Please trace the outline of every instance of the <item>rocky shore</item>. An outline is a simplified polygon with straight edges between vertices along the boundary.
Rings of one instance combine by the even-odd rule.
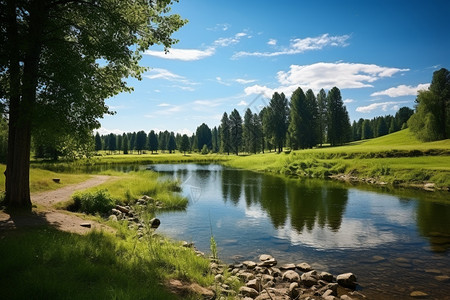
[[[211,263],[211,271],[215,276],[215,281],[218,288],[218,300],[221,296],[236,296],[237,299],[252,300],[250,299],[263,300],[318,299],[334,300],[339,299],[367,299],[364,295],[359,292],[355,291],[357,284],[357,279],[355,275],[351,273],[340,274],[335,276],[327,272],[314,270],[311,267],[308,263],[304,262],[296,264],[290,263],[278,266],[277,260],[269,254],[264,254],[259,256],[259,262],[249,261],[227,265],[214,262]],[[229,288],[231,283],[236,280],[240,281],[244,284],[239,288],[238,294]]]

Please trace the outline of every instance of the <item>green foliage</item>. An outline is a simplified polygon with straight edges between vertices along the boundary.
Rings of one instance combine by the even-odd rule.
[[[423,141],[432,141],[450,138],[450,72],[443,68],[433,73],[433,77],[432,82],[428,90],[424,91],[419,91],[416,101],[417,101],[416,113],[408,120],[408,126],[417,137],[419,139]]]
[[[114,207],[116,203],[111,197],[107,190],[102,189],[92,193],[86,193],[80,192],[76,193],[72,196],[73,200],[73,203],[69,210],[82,212],[93,215],[97,213],[104,214],[108,213]]]
[[[208,154],[209,152],[209,150],[207,146],[205,145],[207,144],[204,144],[201,150],[201,154],[204,155]]]
[[[221,121],[220,132],[220,138],[221,136],[220,142],[221,152],[229,154],[230,150],[230,142],[231,144],[230,137],[230,121],[228,117],[228,114],[225,112],[222,117]]]
[[[266,112],[264,121],[266,122],[268,137],[272,143],[277,149],[279,153],[282,152],[283,146],[284,146],[289,123],[289,109],[288,102],[284,94],[284,93],[279,94],[275,92],[270,102]]]
[[[183,152],[185,155],[186,151],[189,151],[190,147],[189,138],[185,133],[182,137],[181,143],[179,147],[179,150]]]
[[[210,242],[210,247],[211,253],[211,257],[216,260],[218,259],[218,254],[217,245],[213,235],[211,233]]]
[[[237,156],[242,145],[242,134],[243,130],[242,125],[242,119],[239,113],[236,109],[235,109],[231,112],[229,121],[230,127],[230,150],[234,152]]]
[[[158,138],[154,131],[155,130],[151,130],[148,136],[148,141],[149,145],[148,149],[153,153],[153,152],[158,150]]]
[[[212,149],[212,133],[210,128],[204,123],[203,123],[197,128],[196,132],[197,142],[197,146],[199,151],[201,151],[205,144],[206,145],[208,149]]]

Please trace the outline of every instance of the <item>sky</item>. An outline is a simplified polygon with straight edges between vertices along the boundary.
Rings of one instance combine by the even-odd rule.
[[[274,92],[284,92],[289,99],[294,90],[300,86],[304,91],[312,89],[316,95],[322,87],[327,91],[335,86],[339,88],[351,120],[362,118],[370,119],[376,116],[394,114],[402,106],[413,108],[418,90],[427,89],[431,81],[433,72],[441,68],[450,69],[450,0],[407,0],[353,1],[341,0],[288,1],[182,0],[173,4],[171,13],[176,13],[190,21],[172,36],[180,41],[165,54],[162,47],[156,45],[145,52],[140,64],[149,68],[140,81],[131,78],[127,79],[128,84],[134,87],[134,92],[121,94],[106,100],[106,104],[117,114],[101,119],[100,134],[155,130],[191,134],[204,122],[211,128],[219,125],[223,113],[237,109],[242,117],[248,108],[258,113],[269,101]]]

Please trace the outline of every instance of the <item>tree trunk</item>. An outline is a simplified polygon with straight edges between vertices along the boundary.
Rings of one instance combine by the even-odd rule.
[[[19,45],[18,40],[16,8],[16,4],[14,0],[9,0],[8,5],[8,45],[10,48],[9,56],[10,88],[11,92],[10,97],[10,103],[8,141],[8,148],[5,187],[6,192],[5,199],[7,207],[14,207],[31,210],[31,203],[29,181],[30,154],[31,142],[31,127],[33,114],[33,110],[36,100],[36,91],[38,79],[38,67],[41,50],[41,38],[44,21],[47,15],[44,8],[45,3],[41,1],[34,1],[30,6],[29,29],[25,43],[23,69],[22,79],[20,79]]]

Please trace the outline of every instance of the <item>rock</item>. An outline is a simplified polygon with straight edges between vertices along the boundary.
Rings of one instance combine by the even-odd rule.
[[[354,288],[356,287],[356,276],[352,273],[345,273],[337,276],[337,283],[343,287]]]
[[[321,272],[319,276],[320,278],[321,279],[328,282],[332,282],[333,280],[333,275],[327,272]]]
[[[111,213],[117,216],[121,215],[122,214],[121,211],[120,211],[117,209],[113,208],[112,210],[111,208]]]
[[[299,282],[300,280],[300,275],[296,272],[292,270],[288,270],[282,275],[282,279],[286,281],[293,282]]]
[[[262,282],[265,283],[270,282],[268,281],[273,281],[274,279],[274,277],[270,275],[266,274],[265,273],[262,277]]]
[[[118,219],[116,215],[110,215],[108,218],[108,220],[116,222],[118,221]]]
[[[440,276],[435,276],[435,279],[441,282],[446,282],[450,281],[450,277],[446,275],[438,275]]]
[[[270,288],[275,287],[275,282],[273,281],[269,281],[267,282],[262,286],[265,288]]]
[[[267,288],[269,289],[263,291],[255,300],[272,300],[276,299],[277,300],[286,300],[290,299],[290,298],[288,294],[288,289],[284,288]]]
[[[310,287],[317,284],[319,277],[319,276],[316,271],[309,271],[309,272],[302,274],[300,278],[301,278],[302,285],[303,284],[308,287]]]
[[[312,270],[312,269],[310,265],[304,262],[303,263],[297,264],[296,267],[300,270],[304,272],[308,272]]]
[[[212,299],[215,297],[215,293],[212,290],[202,287],[196,283],[192,283],[189,287],[190,290],[195,293],[202,296],[204,300],[205,299]]]
[[[128,214],[130,210],[129,208],[118,205],[117,204],[115,208],[121,212],[127,214]]]
[[[150,227],[154,229],[157,229],[160,225],[161,224],[160,220],[156,218],[152,218],[149,222]]]
[[[238,274],[239,278],[240,278],[245,281],[246,281],[246,282],[255,278],[254,274],[253,274],[249,272],[243,272]]]
[[[276,265],[277,263],[277,262],[274,258],[270,258],[272,259],[265,260],[258,264],[259,267],[271,267]]]
[[[91,228],[91,224],[89,223],[81,223],[80,226],[82,227]]]
[[[428,296],[428,294],[424,292],[420,291],[414,291],[410,293],[410,297],[416,298],[419,299],[427,298]]]
[[[330,289],[327,289],[322,295],[323,298],[330,296],[336,296],[337,294],[337,293]]]
[[[299,294],[300,294],[298,289],[298,285],[299,286],[297,282],[292,282],[289,286],[289,296],[294,299],[298,298]]]
[[[249,280],[246,284],[247,287],[252,288],[258,291],[258,292],[262,290],[261,280],[259,279],[251,279],[253,280]]]
[[[353,298],[349,297],[351,296],[345,295],[343,295],[339,298],[342,300],[353,300]]]
[[[218,282],[223,282],[224,278],[222,274],[217,274],[215,277],[215,281]]]
[[[336,297],[332,295],[327,295],[329,296],[323,296],[321,297],[325,300],[335,300],[339,298],[336,298]]]
[[[239,293],[244,296],[252,298],[256,298],[259,294],[258,291],[252,288],[250,288],[246,286],[243,286],[239,289]]]
[[[274,259],[271,255],[265,254],[261,254],[263,255],[260,255],[259,259],[260,261],[264,261],[272,259]]]
[[[182,247],[188,248],[192,248],[194,245],[192,242],[190,243],[186,241],[182,241]],[[217,266],[214,266],[214,268],[218,268],[218,266],[216,263]],[[213,268],[212,266],[209,267]]]
[[[284,264],[279,267],[281,271],[282,270],[295,270],[296,267],[295,264]]]
[[[255,262],[251,261],[244,261],[242,264],[248,268],[246,269],[253,269],[258,265]]]

